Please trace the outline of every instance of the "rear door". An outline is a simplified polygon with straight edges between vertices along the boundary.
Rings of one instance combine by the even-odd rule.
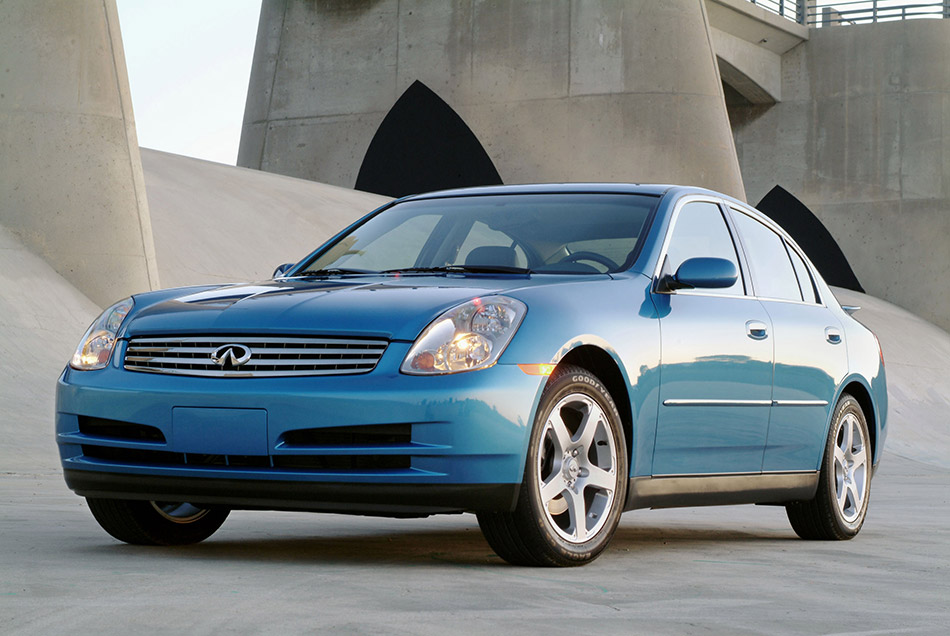
[[[764,472],[784,472],[818,469],[836,390],[847,371],[847,354],[843,328],[838,320],[821,301],[809,267],[797,248],[765,223],[734,207],[731,214],[750,268],[755,293],[768,313],[772,323],[775,358],[773,400],[767,443],[762,468]]]

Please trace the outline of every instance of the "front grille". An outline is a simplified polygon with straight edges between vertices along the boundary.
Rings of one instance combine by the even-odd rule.
[[[266,377],[358,374],[372,371],[388,346],[387,340],[325,337],[314,338],[296,337],[195,336],[191,337],[136,337],[131,339],[125,353],[124,368],[131,371],[178,375],[214,377]],[[241,358],[245,350],[250,352],[250,358],[242,364],[235,365],[233,360]],[[212,361],[212,355],[216,352],[225,359],[219,364]],[[227,355],[226,345],[236,345],[235,355]]]

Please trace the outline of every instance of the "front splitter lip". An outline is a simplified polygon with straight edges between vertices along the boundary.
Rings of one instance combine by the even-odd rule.
[[[177,477],[102,472],[86,470],[63,469],[67,486],[78,495],[93,498],[102,498],[186,502],[195,504],[218,505],[234,509],[289,510],[403,517],[450,513],[512,511],[516,503],[520,484],[372,484],[358,483]]]

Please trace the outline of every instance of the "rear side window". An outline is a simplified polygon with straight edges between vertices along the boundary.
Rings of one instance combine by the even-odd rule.
[[[765,225],[738,210],[734,210],[734,219],[750,264],[755,295],[764,298],[799,301],[803,300],[797,277],[782,238]]]
[[[674,273],[685,260],[696,257],[712,257],[730,260],[735,266],[737,272],[741,271],[738,262],[734,243],[719,206],[713,203],[696,201],[685,204],[678,214],[667,252],[667,264],[670,273]],[[723,289],[702,289],[703,294],[743,295],[744,291],[740,276],[732,287]]]
[[[810,303],[817,303],[818,301],[813,281],[809,272],[803,260],[795,250],[791,246],[786,243],[786,247],[790,256],[799,284],[804,301]]]

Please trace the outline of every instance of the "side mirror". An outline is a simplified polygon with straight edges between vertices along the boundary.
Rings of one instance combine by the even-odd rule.
[[[735,284],[738,278],[738,273],[734,263],[728,260],[719,258],[698,257],[689,259],[683,262],[672,276],[666,275],[660,282],[659,291],[668,292],[678,289],[707,288],[705,289],[728,288]]]
[[[278,266],[274,271],[272,278],[277,278],[281,277],[295,265],[295,263],[285,263]]]

